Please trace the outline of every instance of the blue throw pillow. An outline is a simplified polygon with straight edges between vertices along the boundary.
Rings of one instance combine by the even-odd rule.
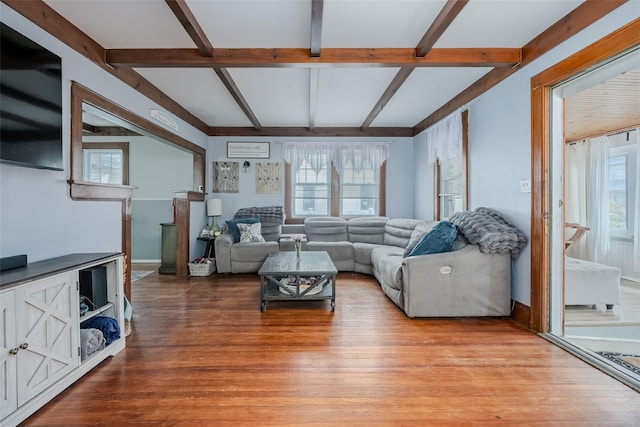
[[[449,221],[442,221],[435,225],[431,231],[424,235],[420,241],[415,246],[408,256],[424,255],[445,252],[449,252],[453,243],[456,239],[457,233],[456,227]]]
[[[246,218],[227,220],[226,222],[228,230],[233,237],[235,243],[240,242],[240,231],[238,228],[237,224],[254,224],[260,222],[260,217],[253,217],[251,218]]]

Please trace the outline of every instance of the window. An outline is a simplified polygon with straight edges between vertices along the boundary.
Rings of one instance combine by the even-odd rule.
[[[438,174],[438,199],[440,219],[449,218],[455,213],[466,209],[466,177],[464,171],[464,156],[461,154],[454,158],[446,159],[439,159],[437,168]]]
[[[634,211],[635,203],[635,174],[637,173],[636,156],[636,149],[635,145],[629,145],[610,149],[608,180],[609,204],[609,220],[610,232],[612,236],[628,238],[633,235],[634,225],[634,219],[637,215]]]
[[[384,185],[380,185],[384,180],[385,163],[379,168],[370,167],[359,170],[354,169],[349,162],[343,169],[342,175],[338,173],[331,162],[326,161],[319,171],[314,170],[307,161],[302,161],[297,170],[293,170],[290,163],[286,163],[287,173],[287,190],[292,197],[286,197],[285,206],[287,217],[292,222],[298,222],[306,217],[313,216],[339,216],[344,217],[384,215]]]
[[[435,167],[435,193],[436,197],[435,204],[435,216],[436,220],[441,220],[449,218],[455,213],[468,209],[468,183],[467,179],[468,163],[467,155],[468,141],[468,110],[461,113],[462,133],[462,145],[461,149],[456,157],[450,158],[445,155],[438,158]]]
[[[379,195],[379,172],[373,168],[364,168],[360,170],[355,170],[349,162],[343,169],[341,177],[341,189],[340,193],[341,207],[340,211],[342,216],[356,216],[377,215]]]
[[[124,185],[128,185],[128,143],[83,143],[83,180],[87,182],[109,184]]]
[[[315,170],[310,162],[306,160],[302,161],[295,174],[293,180],[294,184],[293,207],[293,216],[300,217],[319,215],[329,215],[330,199],[330,177],[328,171],[328,160],[326,155],[319,155],[314,163],[322,165],[319,170]]]

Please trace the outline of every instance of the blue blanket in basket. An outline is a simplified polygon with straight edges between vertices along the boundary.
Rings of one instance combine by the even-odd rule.
[[[100,330],[103,334],[105,340],[105,344],[108,345],[114,341],[120,338],[120,329],[117,321],[113,318],[105,316],[95,316],[81,323],[81,329],[87,329],[91,328]]]

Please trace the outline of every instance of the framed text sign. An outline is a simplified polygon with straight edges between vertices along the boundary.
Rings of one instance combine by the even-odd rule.
[[[270,142],[233,142],[229,141],[227,144],[227,158],[270,158]]]

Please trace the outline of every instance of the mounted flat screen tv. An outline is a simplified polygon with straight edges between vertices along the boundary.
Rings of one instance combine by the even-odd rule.
[[[1,22],[0,24],[0,162],[35,168],[63,170],[62,135],[62,95],[61,58]]]

